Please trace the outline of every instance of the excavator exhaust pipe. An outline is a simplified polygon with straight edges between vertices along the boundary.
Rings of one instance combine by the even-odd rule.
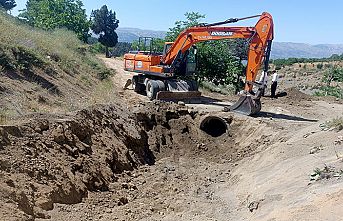
[[[236,103],[229,107],[229,111],[231,111],[242,114],[250,116],[255,114],[259,112],[261,109],[261,105],[260,98],[256,98],[255,96],[249,95],[242,95]]]

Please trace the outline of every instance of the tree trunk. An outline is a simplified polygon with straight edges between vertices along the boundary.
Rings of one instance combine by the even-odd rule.
[[[107,46],[106,47],[106,58],[110,58],[109,50]]]

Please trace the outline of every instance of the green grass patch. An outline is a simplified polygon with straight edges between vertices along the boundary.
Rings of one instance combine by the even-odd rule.
[[[334,87],[335,86],[323,86],[319,88],[320,89],[313,94],[316,96],[333,96],[338,98],[343,99],[343,89],[338,86]]]

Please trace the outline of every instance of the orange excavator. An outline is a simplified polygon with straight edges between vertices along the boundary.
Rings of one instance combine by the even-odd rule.
[[[260,99],[264,86],[254,81],[263,63],[263,71],[267,73],[273,35],[273,22],[272,17],[269,13],[265,12],[260,15],[252,16],[241,18],[232,18],[225,21],[211,24],[203,24],[193,27],[188,28],[179,34],[174,42],[166,42],[164,48],[163,54],[155,53],[150,49],[149,51],[132,51],[124,55],[125,70],[139,73],[132,78],[132,87],[137,92],[145,92],[151,100],[156,99],[181,98],[197,97],[201,94],[198,90],[197,82],[191,79],[196,70],[196,43],[207,41],[239,38],[248,39],[249,44],[244,93],[241,94],[239,100],[227,109],[247,115],[252,115],[260,111],[261,107]],[[236,22],[247,19],[255,18],[259,16],[259,19],[254,27],[231,27],[222,25]],[[254,85],[258,87],[257,93],[252,92]]]

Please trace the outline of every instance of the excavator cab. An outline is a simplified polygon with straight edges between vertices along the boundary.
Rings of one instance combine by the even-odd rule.
[[[197,48],[194,44],[192,47],[187,50],[183,53],[180,52],[175,60],[172,65],[173,66],[174,74],[177,76],[192,76],[195,74],[197,66]],[[166,42],[164,46],[163,55],[165,55],[168,51],[174,42]]]
[[[174,43],[175,42],[165,42],[164,46],[163,55],[165,55],[169,50]]]

